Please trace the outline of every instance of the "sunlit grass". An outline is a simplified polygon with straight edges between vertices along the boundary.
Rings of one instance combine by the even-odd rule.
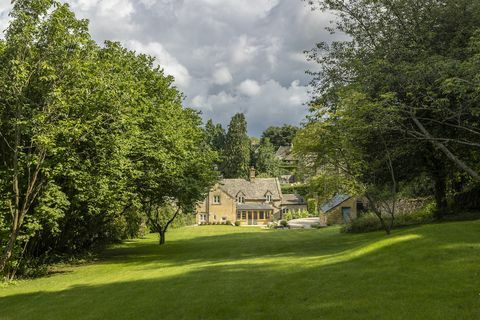
[[[107,250],[98,261],[87,265],[62,267],[52,276],[17,283],[0,289],[0,319],[347,319],[479,319],[480,312],[480,221],[421,226],[394,232],[390,237],[379,233],[349,235],[339,233],[337,227],[318,230],[267,230],[222,226],[190,227],[169,232],[166,246],[158,247],[156,235],[150,235],[145,239],[130,241]]]

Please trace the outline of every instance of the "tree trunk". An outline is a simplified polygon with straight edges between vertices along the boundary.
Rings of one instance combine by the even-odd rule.
[[[159,245],[161,245],[165,244],[166,239],[165,236],[166,231],[160,230],[159,233]]]
[[[0,274],[4,273],[7,263],[10,259],[12,255],[17,237],[18,233],[18,228],[16,228],[16,224],[15,224],[12,230],[10,235],[9,240],[2,256],[0,259]]]

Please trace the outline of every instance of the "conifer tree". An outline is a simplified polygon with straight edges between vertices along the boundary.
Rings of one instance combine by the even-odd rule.
[[[226,137],[224,153],[223,157],[222,170],[225,178],[244,178],[248,177],[250,158],[250,152],[249,147],[250,141],[247,132],[247,124],[243,113],[238,113],[233,116],[229,125]]]

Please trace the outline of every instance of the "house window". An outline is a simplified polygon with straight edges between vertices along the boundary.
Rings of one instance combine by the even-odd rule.
[[[237,212],[236,219],[239,220],[241,219],[241,213],[239,212]]]
[[[204,222],[207,221],[207,214],[200,214],[200,222]]]
[[[242,220],[246,220],[246,217],[247,215],[245,211],[243,211],[242,214]]]
[[[265,211],[260,211],[260,215],[259,219],[261,219],[261,220],[265,219],[264,212]]]
[[[244,203],[245,201],[245,199],[243,195],[239,195],[237,198],[237,203]]]
[[[266,197],[266,202],[271,202],[272,200],[272,195],[271,194],[267,194]]]
[[[216,204],[220,204],[220,195],[214,195],[213,199],[213,203]]]
[[[214,220],[218,219],[217,218],[216,214],[215,216],[214,214]]]
[[[226,221],[227,219],[227,217],[223,216],[222,219],[222,221]]]
[[[282,214],[284,214],[288,213],[288,208],[282,208]]]

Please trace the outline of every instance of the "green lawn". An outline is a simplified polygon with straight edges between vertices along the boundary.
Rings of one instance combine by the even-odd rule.
[[[0,289],[0,319],[253,319],[480,319],[480,221],[428,225],[395,231],[390,237],[380,233],[350,235],[340,234],[337,227],[318,230],[262,230],[251,228],[216,226],[186,228],[169,232],[166,246],[156,246],[157,238],[153,235],[144,240],[132,241],[106,251],[99,262],[86,265],[66,268],[48,277],[18,283]]]

